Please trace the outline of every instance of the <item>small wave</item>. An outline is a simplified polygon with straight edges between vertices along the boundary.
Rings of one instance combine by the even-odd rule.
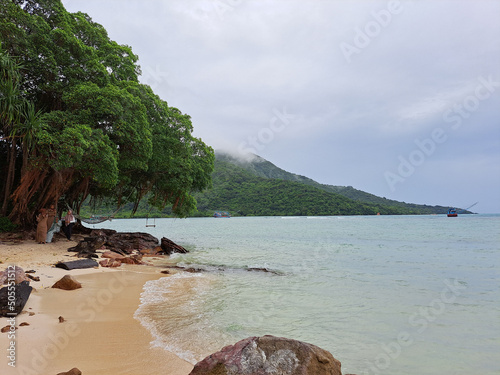
[[[191,305],[190,296],[186,296],[186,301],[179,301],[178,295],[174,293],[178,288],[177,283],[189,280],[193,281],[205,277],[201,274],[180,272],[170,276],[146,282],[140,297],[141,302],[134,316],[152,335],[154,339],[151,343],[151,347],[159,347],[164,349],[193,364],[195,364],[200,358],[191,350],[184,348],[175,337],[165,336],[161,329],[165,322],[174,322],[176,317],[169,316],[169,319],[162,319],[161,311],[163,310],[164,305],[171,303],[170,299],[174,299],[176,304]],[[178,311],[177,319],[189,319]],[[199,288],[195,286],[190,290],[196,294]],[[176,327],[171,327],[174,334]],[[152,313],[159,315],[151,317]]]

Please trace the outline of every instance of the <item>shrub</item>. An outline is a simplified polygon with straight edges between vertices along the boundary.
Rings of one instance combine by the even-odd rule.
[[[14,230],[15,230],[16,226],[6,217],[0,217],[0,232],[10,232]]]

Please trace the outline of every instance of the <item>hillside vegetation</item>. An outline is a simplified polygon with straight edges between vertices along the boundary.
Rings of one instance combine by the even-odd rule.
[[[198,203],[198,215],[210,215],[216,210],[224,210],[229,211],[234,215],[280,216],[295,215],[299,216],[328,215],[374,215],[378,213],[383,214],[443,214],[447,212],[448,207],[411,204],[390,200],[349,187],[327,185],[321,184],[309,178],[291,173],[277,167],[268,161],[256,155],[248,160],[242,160],[222,152],[217,152],[214,171],[212,175],[213,188],[195,196]]]
[[[226,153],[216,152],[212,176],[213,187],[201,193],[194,194],[198,211],[191,216],[212,216],[216,210],[229,211],[232,216],[308,216],[331,215],[377,215],[430,214],[445,214],[449,207],[411,204],[387,199],[367,193],[349,186],[324,185],[306,177],[294,174],[277,167],[270,162],[256,155],[247,160],[238,159]],[[170,208],[159,210],[149,206],[146,198],[140,202],[135,217],[165,217],[173,215]],[[81,208],[84,215],[110,213],[114,211],[113,204],[106,206],[102,204],[95,208],[85,205]],[[116,213],[115,217],[130,217],[133,205],[128,203]]]

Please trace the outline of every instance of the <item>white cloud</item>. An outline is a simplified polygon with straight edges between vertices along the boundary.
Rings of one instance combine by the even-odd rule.
[[[415,139],[428,137],[435,127],[445,127],[450,139],[394,194],[394,198],[419,203],[433,202],[440,192],[416,187],[436,185],[430,180],[440,173],[435,160],[446,161],[454,170],[470,169],[477,186],[491,185],[490,190],[500,191],[500,182],[473,170],[478,151],[498,136],[500,90],[495,91],[457,130],[451,131],[449,123],[443,122],[443,112],[473,93],[479,76],[500,78],[500,24],[497,19],[500,12],[500,2],[495,0],[471,1],[400,1],[402,12],[392,14],[388,23],[348,62],[340,49],[341,42],[353,43],[358,30],[363,30],[389,7],[390,1],[346,1],[280,0],[260,1],[198,0],[138,1],[62,0],[70,11],[83,10],[104,26],[112,39],[131,46],[139,56],[144,71],[166,73],[154,89],[167,102],[192,116],[196,135],[215,147],[237,147],[250,136],[255,136],[268,127],[274,109],[285,109],[298,117],[262,148],[263,155],[280,167],[333,184],[361,185],[366,190],[391,198],[391,191],[383,191],[383,172],[397,164],[397,157],[412,152]],[[500,213],[500,198],[490,195]],[[494,147],[488,153],[499,156],[500,150]],[[457,191],[469,189],[456,184]],[[459,149],[468,142],[475,146]],[[329,169],[335,165],[335,174]]]

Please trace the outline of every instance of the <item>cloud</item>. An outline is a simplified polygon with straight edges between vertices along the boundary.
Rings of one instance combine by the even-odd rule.
[[[492,166],[498,159],[498,127],[500,115],[500,92],[497,88],[473,110],[455,119],[461,123],[453,129],[455,122],[446,121],[445,113],[473,95],[480,76],[500,81],[500,24],[497,19],[500,12],[500,2],[494,0],[472,1],[382,1],[244,0],[137,1],[62,0],[70,11],[83,10],[104,26],[112,39],[131,46],[139,56],[144,75],[141,79],[154,84],[155,91],[170,104],[191,115],[196,135],[215,148],[238,148],[251,137],[261,138],[259,154],[280,167],[325,183],[352,185],[383,196],[419,203],[435,202],[436,197],[447,198],[448,189],[432,180],[449,170],[460,170],[474,177],[477,188],[462,184],[456,175],[445,177],[454,184],[457,200],[466,195],[487,195],[483,190],[500,191],[500,183],[476,164]],[[416,147],[415,140],[429,138],[435,128],[442,128],[449,138],[392,193],[384,180],[384,171],[397,169],[399,155],[407,158]],[[296,116],[278,132],[270,126],[276,109]],[[347,58],[341,47],[347,43],[359,50]],[[500,213],[500,198],[491,192],[492,205]]]

